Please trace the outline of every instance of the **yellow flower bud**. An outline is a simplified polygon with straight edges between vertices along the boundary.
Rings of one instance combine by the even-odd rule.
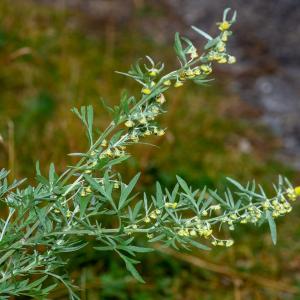
[[[146,136],[150,136],[151,135],[151,131],[147,129],[144,134]]]
[[[234,243],[234,241],[232,240],[227,240],[226,243],[226,247],[229,247],[233,245]]]
[[[148,88],[144,87],[141,92],[146,95],[147,95],[151,94],[151,90]]]
[[[296,186],[298,187],[295,187],[294,191],[297,197],[300,196],[300,186]]]
[[[149,72],[149,76],[153,77],[157,76],[158,72],[158,70],[156,69],[151,69]]]
[[[106,139],[104,139],[101,144],[102,147],[106,147],[107,146],[107,142]]]
[[[218,61],[218,63],[223,64],[227,62],[227,59],[225,57],[221,57]]]
[[[147,215],[144,219],[145,224],[146,223],[149,223],[151,221],[149,217]]]
[[[187,70],[185,74],[188,78],[191,78],[195,77],[195,76],[192,70]]]
[[[191,59],[194,59],[199,57],[198,52],[197,54],[197,50],[196,50],[191,53],[190,54]]]
[[[142,117],[139,121],[140,123],[144,125],[145,124],[147,124],[147,121],[145,117]]]
[[[202,211],[202,216],[207,216],[208,214],[209,213],[205,210]]]
[[[165,131],[161,129],[161,131],[160,129],[157,133],[158,136],[163,136],[165,133]]]
[[[197,232],[193,229],[192,229],[189,234],[191,236],[196,236],[197,234]]]
[[[228,58],[228,62],[229,64],[233,64],[236,63],[236,58],[233,56],[229,56]]]
[[[133,127],[134,126],[134,122],[132,120],[128,120],[125,122],[125,126],[129,128]]]
[[[170,86],[171,85],[171,81],[169,80],[167,80],[162,83],[166,86]]]
[[[157,218],[157,216],[155,212],[153,211],[152,213],[151,211],[150,218],[155,219]]]
[[[201,64],[200,69],[207,74],[210,74],[212,72],[212,68],[208,65],[202,65]]]
[[[175,89],[176,88],[183,86],[183,83],[180,81],[176,81],[176,83],[174,85]]]
[[[223,23],[219,23],[219,28],[218,26],[219,30],[224,31],[228,30],[230,28],[231,24],[229,22],[225,21],[221,22]]]
[[[195,76],[197,76],[201,74],[201,72],[199,68],[196,68],[196,70],[195,68],[193,72]]]
[[[217,50],[220,52],[224,52],[225,50],[225,43],[221,42],[220,41],[217,45]]]
[[[166,100],[163,94],[161,94],[156,97],[156,102],[160,104],[162,104],[166,102]]]

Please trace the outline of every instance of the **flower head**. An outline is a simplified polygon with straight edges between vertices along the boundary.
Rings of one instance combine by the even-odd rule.
[[[141,92],[146,95],[152,94],[151,93],[151,89],[147,88],[149,87],[144,87]]]
[[[133,127],[134,126],[134,122],[132,120],[128,120],[125,122],[125,126],[129,128]]]
[[[224,22],[218,23],[219,27],[218,26],[219,30],[224,31],[228,30],[230,28],[231,24],[227,21],[222,21]]]

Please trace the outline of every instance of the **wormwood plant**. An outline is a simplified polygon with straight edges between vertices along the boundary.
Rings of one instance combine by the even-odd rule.
[[[278,184],[274,185],[274,194],[270,196],[266,195],[262,187],[252,182],[244,185],[228,177],[230,187],[222,194],[204,187],[193,189],[181,178],[177,176],[178,183],[170,190],[164,188],[157,182],[155,195],[137,194],[133,191],[141,174],[134,176],[129,183],[125,183],[115,167],[131,157],[128,150],[130,145],[142,142],[150,135],[164,136],[165,131],[156,121],[158,116],[165,113],[164,104],[166,100],[164,95],[169,89],[182,87],[187,80],[203,86],[208,82],[214,63],[235,63],[236,59],[227,53],[226,44],[232,33],[230,29],[236,18],[235,12],[230,20],[228,14],[230,10],[225,9],[222,22],[218,23],[219,35],[214,38],[196,27],[192,27],[197,33],[208,40],[201,56],[192,42],[176,33],[174,48],[180,64],[179,68],[163,75],[164,64],[155,62],[151,57],[146,56],[144,64],[139,61],[133,65],[128,73],[120,73],[133,79],[141,85],[141,95],[137,97],[123,94],[119,105],[112,108],[104,105],[112,115],[112,121],[104,131],[96,138],[93,126],[93,108],[89,106],[73,110],[85,127],[89,143],[89,148],[86,153],[72,153],[80,158],[77,164],[69,167],[60,175],[55,172],[55,167],[51,163],[48,176],[41,174],[38,162],[36,166],[36,185],[23,187],[24,180],[8,183],[7,177],[9,172],[5,170],[0,171],[0,196],[2,208],[7,210],[7,218],[0,219],[0,299],[23,295],[43,299],[61,282],[67,289],[71,299],[79,299],[75,292],[75,288],[62,269],[68,262],[62,258],[62,253],[79,251],[92,241],[96,251],[114,251],[120,256],[129,272],[139,281],[144,281],[134,266],[139,262],[135,259],[136,253],[152,251],[151,244],[155,242],[178,249],[196,247],[202,250],[209,250],[211,246],[233,246],[233,240],[222,238],[222,227],[227,226],[232,230],[240,224],[251,223],[257,226],[268,221],[273,242],[276,243],[276,227],[274,219],[289,213],[292,209],[290,202],[300,195],[300,187],[294,188],[286,178],[279,177]],[[136,244],[136,237],[143,238],[148,246],[143,247]]]

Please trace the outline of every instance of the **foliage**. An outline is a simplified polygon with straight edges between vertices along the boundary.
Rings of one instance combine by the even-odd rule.
[[[269,198],[261,186],[251,182],[244,186],[232,179],[227,179],[233,188],[227,189],[224,195],[207,188],[192,189],[185,180],[178,176],[176,185],[171,189],[164,188],[157,182],[155,195],[137,194],[133,191],[139,178],[139,174],[133,177],[129,183],[125,183],[116,167],[129,158],[128,146],[142,142],[145,137],[152,135],[163,136],[166,129],[160,127],[156,120],[158,116],[165,113],[163,106],[166,101],[164,93],[172,87],[179,88],[188,80],[201,85],[207,84],[212,70],[212,63],[234,63],[236,58],[226,53],[226,43],[231,34],[230,27],[235,21],[235,14],[228,20],[228,8],[219,24],[220,34],[214,38],[195,27],[193,29],[208,40],[204,52],[200,57],[194,44],[188,39],[176,33],[174,47],[180,64],[179,68],[160,77],[164,69],[164,63],[156,63],[148,55],[144,65],[139,61],[133,65],[128,73],[120,73],[133,79],[142,86],[140,99],[123,93],[119,104],[113,107],[103,104],[112,116],[112,122],[97,138],[93,123],[94,118],[92,105],[73,110],[85,127],[90,149],[84,153],[71,153],[72,156],[80,157],[79,162],[60,175],[56,173],[54,165],[50,166],[48,175],[41,174],[39,163],[36,164],[36,185],[23,188],[23,181],[16,181],[10,185],[7,180],[8,172],[3,169],[0,174],[1,184],[1,199],[8,211],[7,219],[1,219],[0,227],[1,231],[0,242],[2,255],[0,261],[1,268],[0,289],[3,300],[11,295],[25,295],[38,298],[46,297],[59,281],[68,289],[71,299],[77,299],[75,288],[63,271],[67,262],[63,258],[62,253],[74,252],[85,247],[92,240],[96,241],[95,251],[115,251],[124,262],[127,269],[137,280],[144,282],[135,265],[139,262],[135,259],[136,253],[152,252],[151,243],[159,242],[166,246],[189,249],[195,247],[204,250],[210,250],[208,244],[215,246],[231,246],[234,240],[222,239],[217,232],[225,225],[232,231],[240,223],[252,223],[258,225],[268,221],[272,239],[276,244],[276,227],[274,219],[291,211],[290,201],[294,201],[299,192],[299,188],[294,189],[286,178],[279,177],[278,185],[274,185],[275,195]],[[151,246],[140,246],[135,243],[136,236],[143,236]]]

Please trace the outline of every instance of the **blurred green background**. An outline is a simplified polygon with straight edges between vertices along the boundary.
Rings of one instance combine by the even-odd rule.
[[[50,162],[55,162],[58,171],[63,171],[67,165],[73,162],[67,153],[84,151],[87,147],[83,129],[70,110],[74,106],[93,104],[96,111],[96,126],[103,130],[110,119],[99,103],[102,96],[110,105],[117,103],[123,89],[127,89],[132,95],[140,90],[133,82],[114,73],[115,70],[126,71],[132,62],[146,54],[165,62],[169,70],[177,63],[172,48],[172,38],[174,31],[183,29],[172,13],[165,14],[165,7],[148,1],[129,1],[132,9],[127,13],[125,7],[110,14],[107,5],[121,1],[96,1],[105,17],[85,11],[84,1],[78,6],[67,5],[65,1],[56,1],[54,5],[41,1],[1,0],[0,5],[0,168],[4,167],[13,170],[11,175],[20,178],[26,177],[34,183],[34,163],[39,159],[43,170],[47,170]],[[234,232],[235,246],[230,249],[216,249],[208,253],[198,251],[178,254],[166,250],[139,257],[143,262],[139,268],[147,283],[143,285],[136,282],[128,275],[119,259],[111,254],[94,254],[89,248],[72,258],[71,270],[73,279],[84,291],[79,292],[81,299],[140,299],[186,299],[190,300],[215,299],[300,299],[300,251],[298,216],[300,208],[296,203],[293,213],[278,221],[279,243],[276,247],[272,246],[267,227],[257,228],[245,226]],[[175,174],[180,175],[193,185],[224,188],[225,176],[236,178],[245,183],[250,179],[254,179],[272,193],[272,184],[279,174],[287,176],[295,183],[300,182],[299,173],[278,156],[283,146],[282,140],[267,127],[256,120],[262,113],[257,107],[242,100],[240,94],[229,88],[234,80],[234,69],[224,67],[215,73],[216,80],[209,87],[188,86],[167,94],[167,113],[160,122],[169,129],[165,137],[152,140],[159,148],[142,145],[135,146],[132,150],[134,157],[123,168],[123,173],[128,178],[142,169],[141,189],[151,190],[154,182],[159,179],[164,186],[171,186],[175,180]],[[53,294],[51,299],[68,299],[64,289],[59,287]],[[205,21],[210,24],[218,20],[212,17]],[[222,8],[215,12],[221,16]]]

